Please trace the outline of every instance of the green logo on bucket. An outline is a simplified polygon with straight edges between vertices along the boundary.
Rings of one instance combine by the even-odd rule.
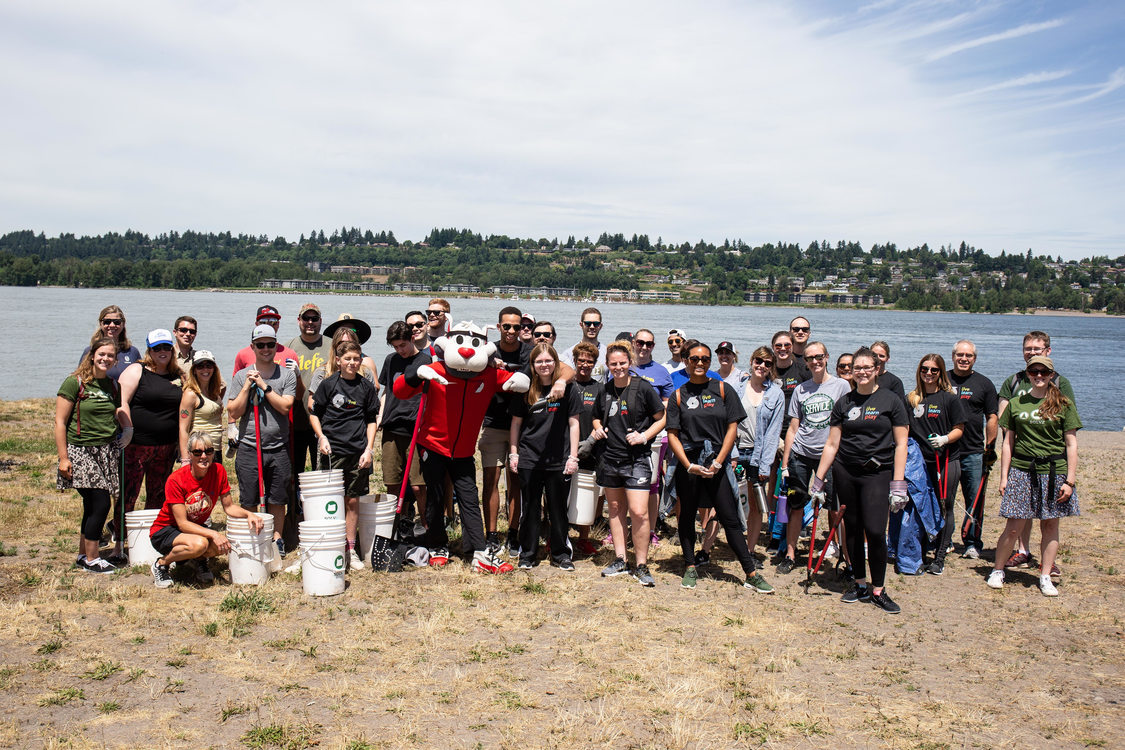
[[[337,570],[343,570],[344,566],[344,559],[343,555],[338,555],[334,561],[334,565]]]
[[[330,501],[326,503],[325,508],[326,513],[330,515],[335,515],[338,509],[338,505],[336,501]]]

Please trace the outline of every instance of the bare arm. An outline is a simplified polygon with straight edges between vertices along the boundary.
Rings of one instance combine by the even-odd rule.
[[[509,467],[513,472],[517,471],[518,461],[518,453],[519,435],[522,427],[523,417],[512,416],[511,421],[509,439],[509,448],[510,452],[508,457]]]
[[[1002,497],[1006,487],[1011,460],[1014,449],[1014,432],[1007,429],[1002,447],[1000,458],[1000,473],[999,490]]]
[[[826,479],[828,470],[829,470],[837,454],[842,434],[842,430],[840,426],[831,426],[825,445],[823,449],[821,458],[816,471],[815,476],[821,479]]]
[[[788,466],[791,449],[800,425],[800,420],[796,417],[792,417],[785,435],[782,453],[782,457],[780,466],[784,468]]]
[[[67,446],[67,426],[75,404],[62,396],[58,396],[56,400],[55,418],[53,431],[59,462],[58,472],[66,479],[71,479],[71,463],[68,457]]]
[[[181,463],[188,463],[190,459],[189,454],[188,440],[194,420],[194,414],[196,407],[197,396],[192,390],[185,390],[182,397],[179,412],[179,451]]]
[[[1064,434],[1064,438],[1066,450],[1067,462],[1066,482],[1060,487],[1059,494],[1059,501],[1063,502],[1069,499],[1073,493],[1078,465],[1078,452],[1077,435],[1076,430],[1067,430]]]
[[[126,368],[119,377],[118,382],[118,386],[120,390],[121,408],[129,418],[131,425],[131,415],[130,408],[131,400],[136,392],[143,369],[143,365],[139,363],[134,363]]]
[[[730,422],[728,425],[720,451],[714,460],[714,467],[716,471],[721,468],[733,449],[737,436],[737,432],[738,422]]]
[[[993,444],[996,441],[998,432],[998,417],[995,413],[991,415],[988,415],[985,430],[985,443],[986,447]]]
[[[892,478],[894,480],[903,480],[905,476],[905,469],[907,458],[907,442],[909,431],[909,427],[905,425],[893,427],[893,434],[895,445]]]

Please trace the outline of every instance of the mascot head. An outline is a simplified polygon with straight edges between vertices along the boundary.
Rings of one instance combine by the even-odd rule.
[[[496,346],[488,341],[485,330],[476,326],[470,321],[462,321],[454,326],[445,334],[433,342],[437,357],[443,361],[448,372],[456,376],[467,378],[481,372],[489,365],[496,354]]]

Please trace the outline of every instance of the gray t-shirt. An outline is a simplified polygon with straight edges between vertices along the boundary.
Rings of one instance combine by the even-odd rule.
[[[262,438],[261,449],[266,450],[276,450],[288,446],[290,429],[288,413],[278,413],[263,397],[259,410]],[[279,395],[296,397],[297,373],[281,365],[275,365],[275,370],[271,377],[263,375],[263,379]],[[256,441],[256,434],[253,401],[255,391],[251,388],[250,397],[245,412],[239,421],[240,447],[255,449]],[[247,378],[247,373],[257,365],[252,365],[236,372],[228,392],[236,397],[240,392]]]
[[[800,423],[791,450],[807,458],[819,458],[823,450],[829,431],[829,418],[836,401],[851,390],[848,382],[835,376],[829,375],[824,382],[818,385],[814,380],[807,380],[797,386],[793,392],[788,408],[787,421],[799,417]]]

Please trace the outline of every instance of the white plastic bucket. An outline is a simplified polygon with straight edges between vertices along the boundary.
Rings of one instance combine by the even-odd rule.
[[[593,523],[596,509],[599,490],[595,480],[595,473],[591,471],[579,470],[572,476],[570,493],[568,503],[568,519],[569,523],[580,525],[588,525]]]
[[[305,520],[343,520],[345,510],[343,489],[341,485],[322,488],[302,488],[300,493],[302,505],[303,516]]]
[[[360,496],[358,504],[358,538],[357,542],[361,558],[366,561],[370,558],[371,550],[375,536],[391,537],[393,533],[393,526],[398,500],[397,496],[386,494]]]
[[[149,533],[151,528],[159,513],[159,509],[133,511],[125,514],[125,528],[128,547],[128,556],[130,566],[142,565],[149,566],[162,556],[151,545]]]
[[[306,472],[298,474],[298,482],[301,487],[310,486],[320,486],[337,482],[342,482],[344,472],[340,469],[330,470]]]
[[[340,594],[345,590],[346,542],[346,526],[343,520],[324,520],[320,521],[304,521],[299,524],[299,531],[302,565],[302,579],[304,594],[312,596],[328,596]]]
[[[275,572],[280,563],[273,537],[273,517],[268,514],[255,514],[263,520],[263,529],[256,535],[250,531],[247,519],[237,518],[228,518],[226,534],[231,543],[231,550],[228,556],[232,584],[259,585],[268,580],[270,572]]]

